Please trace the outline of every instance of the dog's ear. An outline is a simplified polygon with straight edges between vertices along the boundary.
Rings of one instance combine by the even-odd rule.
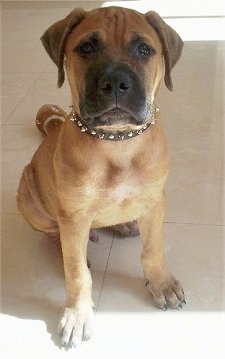
[[[145,15],[148,22],[156,31],[160,39],[163,46],[163,52],[165,63],[165,74],[164,78],[167,88],[171,91],[173,90],[173,86],[171,76],[171,71],[179,59],[181,55],[183,47],[183,42],[179,35],[168,25],[164,21],[156,12],[152,11],[145,14]]]
[[[47,29],[41,38],[41,40],[48,54],[52,60],[58,68],[58,87],[61,87],[63,83],[65,78],[64,69],[63,62],[64,64],[64,53],[66,41],[67,37],[74,27],[80,23],[84,19],[86,12],[82,9],[75,9],[65,18],[55,23]]]

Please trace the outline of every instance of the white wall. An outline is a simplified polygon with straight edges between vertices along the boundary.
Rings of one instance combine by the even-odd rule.
[[[2,3],[4,3],[11,7],[22,5],[23,6],[28,7],[35,3],[35,6],[48,6],[48,3],[52,3],[55,2],[55,6],[60,7],[61,5],[69,9],[77,7],[82,7],[89,9],[96,7],[114,5],[132,8],[142,12],[146,12],[150,10],[154,10],[160,14],[166,21],[170,25],[179,33],[184,41],[213,40],[225,40],[225,0],[158,0],[114,1],[95,0],[89,1],[82,1],[40,0],[39,1],[33,0],[26,1],[16,0],[12,1],[8,0],[2,0]]]

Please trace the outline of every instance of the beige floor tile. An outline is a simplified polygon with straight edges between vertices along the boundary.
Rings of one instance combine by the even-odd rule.
[[[41,42],[37,40],[35,35],[35,39],[29,40],[23,40],[19,42],[13,43],[8,38],[8,43],[2,45],[2,55],[3,53],[2,62],[2,68],[4,72],[11,72],[24,73],[28,72],[33,73],[37,73],[41,72],[45,69],[49,62],[49,60],[42,48]]]
[[[2,44],[2,68],[4,72],[15,72],[24,73],[29,72],[34,73],[43,71],[50,61],[41,43],[40,38],[45,30],[51,23],[51,15],[51,11],[42,10],[42,15],[34,9],[14,9],[14,11],[9,10],[3,13],[6,15],[2,18],[3,39]],[[8,25],[8,24],[10,24],[10,30]]]
[[[167,205],[166,222],[175,222],[195,224],[216,224],[220,225],[224,223],[224,218],[223,220],[222,215],[218,215],[218,209],[223,206],[224,200],[221,196],[221,185],[217,185],[210,183],[200,184],[194,185],[177,181],[176,183],[169,183],[167,187]]]
[[[2,102],[1,115],[1,124],[4,124],[7,120],[9,116],[10,116],[26,94],[35,81],[40,75],[39,73],[2,73],[2,94],[3,94],[1,98]]]
[[[164,229],[165,233],[165,251],[168,264],[171,271],[183,285],[186,294],[187,304],[182,310],[185,312],[190,311],[222,311],[223,309],[223,246],[223,230],[221,226],[203,226],[172,224],[166,224]],[[151,297],[144,285],[145,284],[140,263],[141,245],[139,237],[131,239],[114,239],[102,293],[100,300],[98,311],[101,312],[157,312],[158,310],[154,305]]]
[[[57,73],[55,68],[55,73],[46,73],[42,74],[34,84],[27,95],[23,99],[12,115],[9,118],[7,123],[12,124],[33,124],[38,110],[41,106],[47,103],[57,104],[57,105],[62,107],[66,112],[70,111],[69,105],[71,105],[71,99],[68,85],[66,80],[62,88],[57,88]]]

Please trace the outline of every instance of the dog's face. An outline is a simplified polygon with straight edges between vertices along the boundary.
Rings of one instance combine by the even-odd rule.
[[[91,127],[108,125],[113,126],[130,124],[139,125],[145,123],[150,115],[155,93],[161,79],[163,70],[162,46],[154,30],[150,28],[145,16],[119,9],[101,9],[86,17],[68,37],[66,48],[66,67],[69,74],[69,79],[74,98],[79,98],[79,108],[81,116]]]
[[[94,127],[110,126],[111,127],[139,125],[146,123],[152,112],[152,105],[161,79],[165,70],[165,79],[168,87],[172,90],[172,83],[170,77],[170,71],[181,54],[182,42],[177,34],[155,13],[151,12],[144,15],[134,11],[121,8],[111,7],[98,9],[88,12],[76,10],[67,17],[54,25],[43,35],[43,42],[48,52],[59,68],[59,76],[64,77],[62,60],[65,54],[65,62],[72,93],[73,103],[76,111],[89,126]],[[53,48],[50,44],[52,36],[55,42],[54,26],[58,37],[60,27],[60,37],[57,52],[58,59],[54,57]],[[169,43],[173,44],[169,51]]]

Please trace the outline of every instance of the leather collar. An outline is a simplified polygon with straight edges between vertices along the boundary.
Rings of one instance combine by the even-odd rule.
[[[80,130],[82,132],[99,139],[104,140],[118,141],[131,139],[142,134],[150,125],[155,125],[156,121],[155,115],[159,110],[156,106],[151,117],[148,123],[141,125],[137,126],[137,129],[132,129],[120,131],[113,131],[105,129],[101,129],[93,128],[88,127],[86,123],[80,118],[80,116],[73,111],[70,117],[70,120],[74,122]],[[70,107],[73,108],[73,106]]]

